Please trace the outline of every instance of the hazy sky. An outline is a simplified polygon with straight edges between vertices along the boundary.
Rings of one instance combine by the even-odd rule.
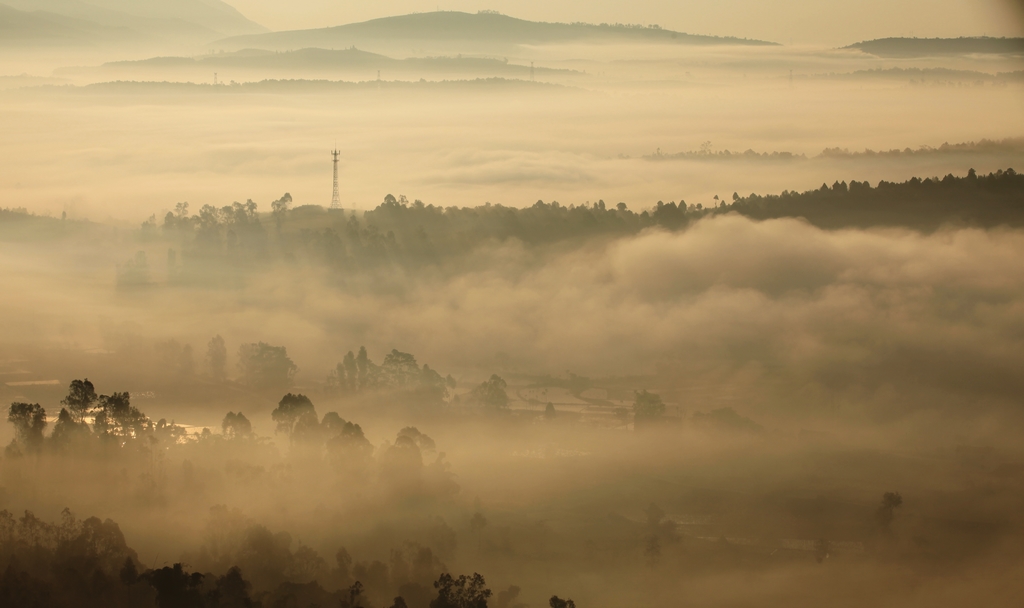
[[[532,20],[643,23],[656,23],[664,27],[686,32],[759,38],[785,43],[844,45],[866,39],[894,36],[949,37],[973,35],[1014,36],[1024,31],[1020,17],[1022,0],[638,0],[631,2],[604,0],[388,0],[369,3],[328,0],[227,0],[248,17],[272,29],[295,29],[336,25],[386,16],[441,9],[474,12],[483,9],[497,10],[509,15]]]

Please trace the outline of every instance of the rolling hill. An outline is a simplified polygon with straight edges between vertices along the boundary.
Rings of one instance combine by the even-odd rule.
[[[110,46],[125,42],[145,43],[166,42],[200,45],[227,36],[265,32],[266,28],[247,19],[231,6],[219,0],[176,0],[169,2],[154,0],[4,0],[0,10],[0,44],[7,46],[27,45],[36,46]]]
[[[311,47],[332,48],[363,47],[388,44],[399,45],[443,46],[483,48],[574,43],[626,43],[716,45],[770,45],[774,43],[736,38],[693,35],[654,27],[648,27],[601,24],[533,22],[489,12],[475,14],[443,11],[383,18],[333,27],[279,32],[231,37],[214,43],[215,48],[237,50],[244,48],[287,50]]]
[[[20,11],[0,3],[0,47],[15,47],[19,46],[36,47],[73,47],[103,45],[117,43],[137,42],[144,37],[139,33],[126,27],[104,26],[85,20],[44,11]]]

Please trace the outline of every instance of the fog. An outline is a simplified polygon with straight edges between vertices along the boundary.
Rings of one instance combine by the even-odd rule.
[[[8,31],[0,61],[0,398],[8,409],[0,461],[0,606],[302,606],[462,608],[788,605],[1013,606],[1021,595],[1024,434],[1024,174],[1022,39],[969,38],[991,22],[1017,34],[1008,3],[953,20],[957,4],[879,8],[874,20],[834,30],[853,5],[804,12],[812,27],[781,25],[800,6],[785,3],[771,21],[706,8],[684,27],[674,7],[650,3],[627,9],[524,5],[518,20],[488,11],[421,13],[359,24],[380,15],[299,2],[291,12],[267,3],[17,3],[0,11]],[[338,150],[339,205],[332,207],[332,150]],[[872,41],[896,32],[954,39]],[[663,19],[659,28],[615,25]]]

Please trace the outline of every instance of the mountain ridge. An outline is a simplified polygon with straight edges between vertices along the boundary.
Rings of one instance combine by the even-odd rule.
[[[483,12],[474,14],[456,11],[438,11],[380,18],[362,22],[327,27],[228,37],[211,44],[224,49],[257,48],[284,50],[312,47],[341,48],[359,44],[389,42],[474,43],[488,45],[522,45],[576,42],[635,42],[702,45],[736,44],[758,46],[777,45],[771,42],[738,38],[696,35],[673,31],[654,26],[643,27],[617,24],[555,23],[529,21],[495,13]]]
[[[219,0],[176,0],[172,3],[155,0],[3,0],[0,4],[3,9],[0,31],[4,32],[4,46],[29,45],[104,47],[124,42],[204,44],[226,36],[267,32],[266,28],[248,19],[231,6]]]

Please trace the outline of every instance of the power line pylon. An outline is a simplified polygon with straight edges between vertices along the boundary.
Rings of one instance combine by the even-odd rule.
[[[331,152],[333,157],[333,190],[332,199],[330,207],[332,209],[340,209],[341,207],[339,190],[338,171],[338,165],[340,152],[336,149]]]

